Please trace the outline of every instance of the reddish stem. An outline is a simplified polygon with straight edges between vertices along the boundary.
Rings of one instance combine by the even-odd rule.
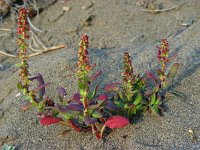
[[[68,125],[77,131],[80,132],[83,130],[77,126],[73,121],[74,120],[68,120]]]

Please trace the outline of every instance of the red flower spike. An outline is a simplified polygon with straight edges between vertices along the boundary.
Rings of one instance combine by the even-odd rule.
[[[41,119],[40,120],[40,124],[44,126],[46,126],[58,123],[62,120],[60,118],[56,118],[51,116],[46,116]]]
[[[122,128],[128,125],[129,124],[129,120],[124,117],[120,116],[114,116],[110,117],[105,123],[105,127],[106,126],[112,129],[121,128]]]

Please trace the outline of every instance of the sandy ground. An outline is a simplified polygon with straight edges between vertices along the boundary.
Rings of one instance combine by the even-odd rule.
[[[47,46],[54,46],[62,44],[68,45],[68,47],[63,49],[30,58],[31,75],[39,73],[43,74],[45,80],[51,82],[51,86],[47,87],[47,94],[56,99],[56,89],[60,86],[66,87],[68,95],[74,91],[77,91],[76,79],[74,72],[77,60],[77,49],[80,38],[83,33],[87,33],[90,38],[90,53],[91,61],[97,64],[96,70],[102,70],[103,74],[96,82],[100,84],[101,89],[107,83],[114,81],[120,81],[120,74],[122,71],[122,61],[123,52],[128,51],[133,59],[134,66],[139,74],[147,70],[153,70],[157,67],[156,52],[156,47],[159,43],[161,38],[168,38],[172,52],[177,53],[176,61],[182,64],[182,67],[178,74],[175,84],[172,88],[185,93],[186,98],[180,98],[174,97],[169,99],[164,117],[153,117],[149,116],[135,125],[130,125],[121,130],[115,130],[103,140],[96,140],[92,134],[88,133],[77,133],[65,126],[57,125],[43,127],[39,124],[34,109],[24,113],[20,108],[21,102],[14,97],[18,92],[16,86],[18,79],[18,72],[14,65],[18,60],[5,57],[0,57],[0,144],[15,144],[18,150],[92,150],[96,149],[117,150],[200,150],[200,82],[200,21],[200,0],[190,0],[182,6],[172,10],[159,13],[143,12],[144,7],[136,5],[141,1],[129,0],[97,0],[93,1],[85,0],[60,1],[46,7],[39,17],[32,18],[32,23],[45,32],[42,33],[36,32],[42,41]],[[0,45],[1,49],[16,55],[15,36],[12,34],[7,36],[1,37]],[[153,2],[163,9],[167,9],[184,3],[187,0],[157,0]],[[2,21],[0,28],[12,28],[13,24],[11,18],[9,17]],[[198,140],[192,140],[188,131],[191,128],[194,132]],[[64,12],[63,7],[71,9]],[[61,136],[64,130],[66,134]]]

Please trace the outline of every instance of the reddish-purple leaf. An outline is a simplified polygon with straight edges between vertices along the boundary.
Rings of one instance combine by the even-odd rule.
[[[153,90],[149,89],[144,92],[145,96],[148,96],[152,94],[153,92]]]
[[[43,78],[41,74],[39,72],[37,80],[39,84],[38,86],[40,86],[45,85],[44,79]],[[39,90],[39,98],[42,99],[42,98],[45,93],[45,86],[43,88]]]
[[[36,79],[40,76],[38,75],[30,78],[28,79],[31,80],[31,81]]]
[[[118,82],[114,82],[116,83],[112,83],[105,86],[104,89],[105,91],[110,92],[118,91],[120,87],[121,84]]]
[[[120,116],[114,116],[110,117],[105,123],[105,127],[106,126],[112,129],[121,128],[122,128],[128,125],[129,124],[129,120],[124,117]]]
[[[71,98],[70,100],[75,101],[80,101],[81,97],[80,93],[75,93]]]
[[[69,105],[65,106],[66,109],[78,111],[83,111],[83,107],[84,109],[83,105],[75,104],[67,104]]]
[[[76,130],[76,131],[81,132],[82,130],[82,128],[80,128],[73,122],[74,121],[70,119],[70,120],[67,121],[69,126]]]
[[[45,83],[43,78],[41,74],[39,72],[37,79],[37,80],[39,84],[39,85],[43,85]]]
[[[105,105],[104,104],[108,101],[104,101],[101,100],[97,101],[99,103],[92,105],[91,105],[87,108],[92,109],[93,109],[93,110],[101,107]]]
[[[38,88],[35,89],[38,90],[39,90],[39,99],[41,100],[42,99],[44,94],[45,94],[45,86],[48,86],[46,85],[50,83],[47,83],[45,84],[44,80],[41,74],[40,73],[36,76],[28,79],[32,81],[33,80],[37,79],[38,83]]]
[[[90,77],[91,82],[92,81],[96,80],[96,79],[100,74],[101,76],[102,71],[97,72],[95,75],[94,75]]]
[[[98,100],[103,101],[107,100],[108,98],[109,97],[105,94],[101,94],[103,95],[99,95]]]
[[[59,98],[61,98],[61,99],[65,96],[67,95],[66,90],[62,87],[61,86],[58,90]]]
[[[117,111],[121,109],[118,107],[117,106],[113,101],[107,101],[106,106],[106,108],[112,111]]]
[[[46,116],[41,119],[40,120],[40,124],[44,126],[55,124],[60,122],[62,120],[60,118],[56,118],[51,116]]]
[[[88,116],[85,116],[84,119],[85,124],[87,125],[94,124],[97,120],[97,118],[92,118]]]
[[[153,80],[155,84],[157,84],[157,80],[151,72],[146,72],[147,77]]]
[[[38,91],[42,90],[51,83],[49,82],[46,83],[42,85],[41,85],[35,89],[34,90],[34,91]]]

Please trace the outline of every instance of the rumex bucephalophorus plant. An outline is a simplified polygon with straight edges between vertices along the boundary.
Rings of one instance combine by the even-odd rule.
[[[79,44],[78,55],[78,62],[77,64],[78,70],[76,74],[78,82],[78,93],[72,94],[71,98],[67,100],[67,93],[64,87],[60,87],[58,90],[59,100],[53,100],[49,97],[45,95],[45,88],[50,84],[49,82],[45,83],[41,73],[31,78],[29,71],[29,66],[27,60],[27,45],[26,40],[28,40],[29,26],[26,16],[27,16],[28,11],[23,7],[19,9],[18,26],[18,37],[17,44],[19,47],[19,56],[20,62],[18,65],[20,69],[20,81],[18,84],[18,89],[20,90],[27,102],[22,108],[26,110],[31,107],[36,107],[38,110],[38,116],[40,124],[44,126],[59,123],[67,125],[79,132],[84,132],[91,131],[98,139],[103,138],[106,127],[113,129],[118,128],[122,128],[129,124],[129,122],[133,120],[134,116],[147,113],[160,114],[162,113],[162,106],[161,108],[162,98],[165,94],[168,83],[168,78],[174,78],[174,77],[180,64],[175,63],[167,73],[167,65],[170,61],[169,56],[169,46],[167,40],[162,40],[162,44],[158,49],[158,60],[161,67],[159,68],[157,78],[152,73],[148,72],[144,75],[137,74],[136,76],[132,63],[130,55],[126,52],[124,55],[124,70],[122,73],[122,83],[118,82],[109,84],[104,87],[106,92],[112,92],[113,97],[109,97],[106,93],[100,94],[99,93],[97,84],[92,91],[91,85],[96,78],[101,74],[101,70],[92,76],[91,74],[96,65],[91,65],[90,62],[88,49],[89,45],[89,39],[87,35],[83,35]],[[38,87],[32,88],[32,83],[35,79],[38,83]],[[151,85],[147,82],[151,80]],[[164,88],[165,92],[162,92]]]

